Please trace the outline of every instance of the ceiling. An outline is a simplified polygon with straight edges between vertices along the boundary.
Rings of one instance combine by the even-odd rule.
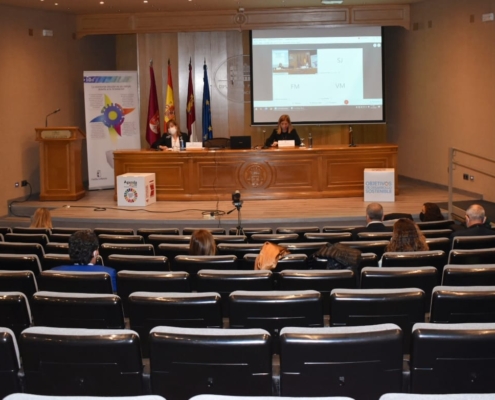
[[[132,13],[152,12],[157,11],[165,12],[170,11],[201,11],[236,10],[240,8],[249,9],[272,8],[315,7],[339,7],[337,6],[325,6],[321,4],[321,0],[0,0],[0,5],[6,5],[44,10],[64,12],[74,14]],[[342,6],[381,4],[407,4],[420,2],[425,0],[343,0]]]

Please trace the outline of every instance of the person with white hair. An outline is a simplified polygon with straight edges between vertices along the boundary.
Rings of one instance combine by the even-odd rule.
[[[486,220],[485,211],[482,206],[477,204],[472,204],[466,211],[465,215],[465,219],[466,229],[457,230],[450,235],[451,239],[458,236],[482,236],[495,235],[495,231],[490,228],[485,224]]]

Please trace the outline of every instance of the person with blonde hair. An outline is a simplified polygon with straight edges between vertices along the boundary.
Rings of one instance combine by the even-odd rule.
[[[393,227],[393,233],[390,242],[386,248],[386,252],[400,252],[423,251],[429,250],[429,247],[424,236],[420,230],[416,223],[406,218],[401,218],[396,221]]]
[[[289,115],[285,114],[279,117],[278,124],[278,128],[274,129],[272,133],[265,143],[265,147],[274,147],[278,146],[278,140],[294,140],[296,146],[300,146],[301,141],[297,132],[293,127],[290,119]]]
[[[32,218],[32,222],[31,223],[30,228],[43,228],[52,229],[53,226],[50,211],[46,208],[38,208],[35,212]]]
[[[207,230],[201,229],[193,232],[191,236],[189,248],[189,255],[216,255],[216,244],[212,234]]]

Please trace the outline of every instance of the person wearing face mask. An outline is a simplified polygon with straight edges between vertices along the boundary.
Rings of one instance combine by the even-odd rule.
[[[438,205],[434,203],[428,202],[423,204],[422,210],[420,214],[419,215],[420,220],[423,222],[438,221],[442,221],[445,219]]]
[[[160,139],[153,143],[151,147],[155,149],[165,150],[170,149],[180,149],[180,139],[181,137],[184,143],[189,142],[189,138],[187,134],[180,132],[180,128],[175,120],[169,120],[165,126],[167,133],[162,135]]]
[[[278,123],[278,128],[274,129],[272,133],[265,143],[265,147],[274,147],[278,146],[278,140],[294,140],[296,146],[300,146],[301,141],[297,132],[292,126],[291,121],[289,115],[284,114],[280,116]]]

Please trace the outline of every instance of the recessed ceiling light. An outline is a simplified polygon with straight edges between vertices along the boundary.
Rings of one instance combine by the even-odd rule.
[[[58,3],[53,4],[56,6],[58,6]]]
[[[329,5],[342,4],[343,2],[343,0],[321,0],[321,3],[325,5]]]
[[[104,1],[100,1],[99,4],[103,5],[104,3]]]
[[[148,0],[143,0],[143,3],[148,3]]]

